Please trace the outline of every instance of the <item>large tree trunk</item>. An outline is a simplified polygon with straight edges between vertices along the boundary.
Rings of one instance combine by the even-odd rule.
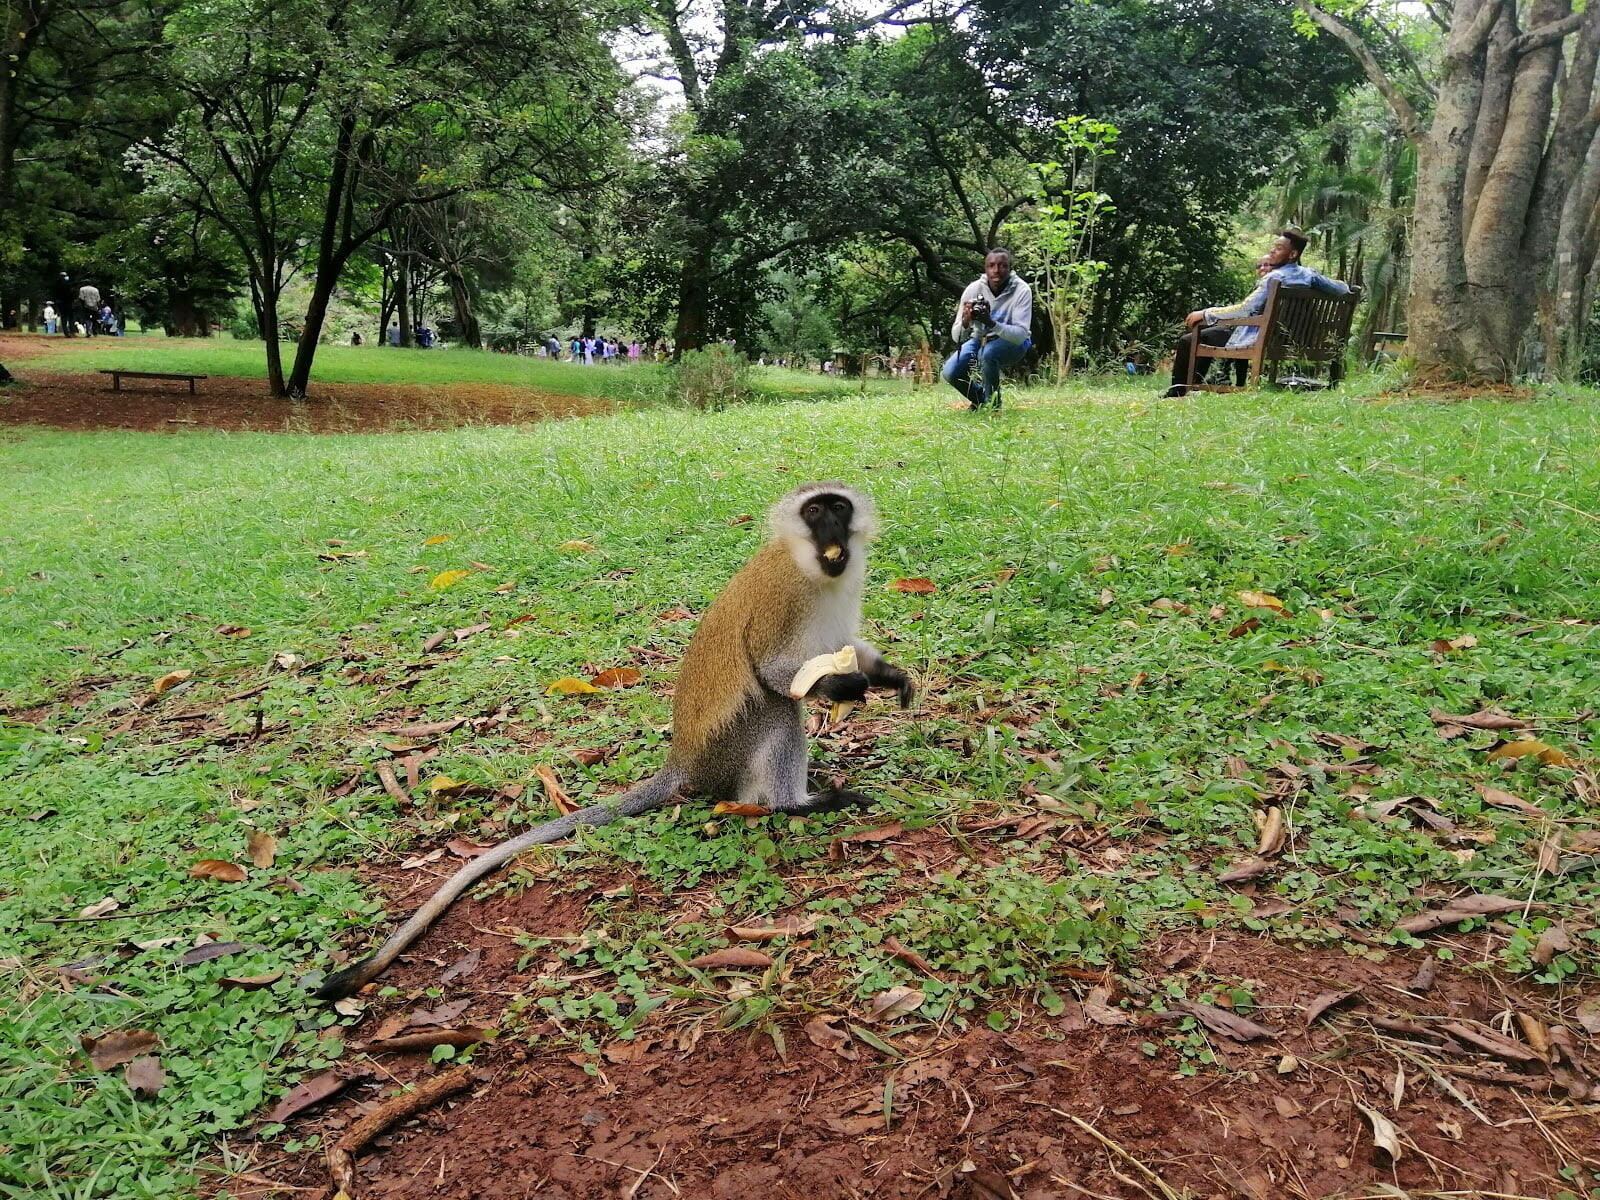
[[[257,301],[258,321],[265,343],[269,384],[272,395],[281,397],[288,395],[283,368],[279,328],[278,295],[270,288],[260,289]]]
[[[705,345],[707,337],[711,280],[709,247],[701,240],[692,245],[685,257],[680,272],[677,319],[674,332],[674,358]]]
[[[461,344],[476,349],[482,349],[482,337],[480,325],[473,311],[471,294],[464,275],[459,266],[450,266],[447,270],[458,340]]]

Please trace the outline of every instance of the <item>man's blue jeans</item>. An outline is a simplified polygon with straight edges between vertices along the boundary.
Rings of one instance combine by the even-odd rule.
[[[1000,378],[1003,369],[1020,361],[1031,346],[1029,338],[1015,345],[997,337],[981,346],[978,337],[972,337],[947,359],[942,370],[943,378],[965,396],[976,409],[992,401],[997,408],[1000,403]],[[980,382],[974,382],[971,377],[975,359],[980,362]]]

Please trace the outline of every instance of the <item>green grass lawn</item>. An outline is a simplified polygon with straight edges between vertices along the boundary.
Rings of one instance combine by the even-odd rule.
[[[74,694],[39,723],[0,722],[0,805],[9,851],[0,870],[0,970],[13,1001],[0,1016],[0,1197],[178,1196],[194,1187],[195,1163],[296,1076],[340,1057],[339,1016],[305,1002],[293,984],[342,940],[388,929],[350,871],[493,820],[515,830],[545,814],[537,786],[510,802],[493,793],[551,764],[578,799],[608,794],[660,765],[671,669],[633,648],[679,654],[693,624],[657,619],[676,604],[700,612],[761,536],[753,515],[805,479],[842,479],[872,490],[884,515],[868,601],[869,635],[930,685],[921,714],[887,722],[852,783],[881,799],[868,824],[899,819],[907,829],[1021,811],[1057,822],[1034,840],[1004,840],[998,861],[928,878],[889,856],[852,873],[849,894],[821,887],[828,837],[853,818],[704,829],[706,810],[658,814],[550,852],[573,887],[620,864],[669,895],[698,887],[714,901],[701,924],[662,926],[670,906],[595,905],[605,936],[563,946],[572,979],[544,981],[526,1000],[530,1026],[555,1011],[588,1038],[627,1035],[686,985],[681,962],[716,945],[726,923],[806,905],[838,972],[757,985],[718,1019],[749,1028],[921,979],[882,948],[890,935],[925,955],[948,982],[923,981],[926,1017],[1004,1027],[1059,1006],[1059,965],[1128,965],[1151,932],[1177,925],[1241,926],[1326,945],[1413,945],[1396,920],[1463,890],[1527,899],[1480,963],[1553,983],[1595,965],[1596,855],[1573,852],[1557,876],[1536,866],[1543,839],[1595,830],[1582,766],[1490,762],[1488,732],[1441,739],[1428,710],[1468,714],[1489,703],[1531,720],[1536,737],[1582,761],[1593,752],[1600,692],[1600,406],[1589,393],[1530,402],[1398,403],[1250,394],[1158,403],[1121,391],[1036,393],[996,420],[951,411],[942,392],[744,408],[703,416],[659,409],[531,427],[376,437],[21,433],[0,444],[6,491],[0,588],[0,703],[15,709]],[[486,715],[504,707],[513,724],[451,732],[427,769],[487,788],[429,811],[399,812],[368,768],[391,753],[373,730],[387,722]],[[121,1027],[154,1031],[168,1084],[153,1101],[84,1062],[77,1039]],[[1256,849],[1256,816],[1274,805],[1290,835],[1255,895],[1281,910],[1265,918],[1215,876]],[[277,861],[237,884],[188,877],[197,859],[244,861],[252,829],[276,835]],[[545,696],[552,679],[625,664],[643,669],[647,686],[582,698]],[[484,622],[453,657],[416,671],[427,636]],[[1205,1068],[1181,1024],[1151,1051],[1179,1071]],[[177,958],[201,933],[247,944],[238,954],[184,967]],[[1573,946],[1537,967],[1529,957],[1542,929],[1565,919]],[[323,361],[334,371],[386,369],[392,352],[335,350]],[[404,355],[406,365],[470,361],[533,373],[534,362],[450,353]],[[109,896],[133,919],[49,925]],[[1078,869],[1073,843],[1087,830],[1109,834],[1095,870]],[[128,707],[175,669],[194,673],[144,712]],[[82,960],[112,991],[63,981],[53,967]],[[1483,783],[1515,793],[1544,816],[1486,804]],[[582,769],[565,752],[611,744],[615,757]],[[222,980],[276,971],[282,980],[250,992]],[[896,577],[931,578],[931,596],[889,591]],[[904,902],[870,923],[855,911],[890,897]],[[1452,824],[1448,834],[1406,815],[1419,805]],[[429,581],[448,569],[470,573],[443,591]],[[156,719],[209,710],[212,722]],[[279,652],[306,666],[273,671]]]
[[[662,399],[670,389],[671,371],[660,364],[597,366],[467,349],[423,350],[374,346],[323,345],[318,350],[312,374],[315,382],[438,385],[457,383],[497,384],[579,396],[611,398],[623,403],[646,403]],[[120,368],[266,379],[264,344],[223,336],[204,339],[131,338],[57,339],[47,340],[48,354],[27,361],[40,367],[77,370]],[[861,390],[859,382],[808,372],[759,367],[752,372],[757,389],[775,397],[801,398],[847,394]],[[906,392],[906,382],[874,379],[869,386],[876,392]],[[283,345],[285,372],[293,362],[294,345]]]

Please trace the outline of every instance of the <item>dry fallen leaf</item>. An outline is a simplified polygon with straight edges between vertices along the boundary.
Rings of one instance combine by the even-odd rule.
[[[133,1029],[114,1031],[98,1037],[84,1035],[79,1040],[95,1069],[104,1071],[147,1054],[160,1044],[156,1034],[147,1030]]]
[[[179,965],[190,966],[238,953],[250,948],[246,943],[235,941],[213,941],[203,943],[188,950],[176,960]]]
[[[595,550],[594,545],[586,541],[573,539],[564,542],[557,547],[558,551],[566,552],[589,553]]]
[[[1471,729],[1494,730],[1504,730],[1524,728],[1528,723],[1524,720],[1514,717],[1500,709],[1490,706],[1472,714],[1458,716],[1445,713],[1437,709],[1430,709],[1430,717],[1435,724],[1446,726],[1457,726]]]
[[[223,978],[217,981],[221,986],[233,988],[240,990],[257,990],[267,987],[281,979],[285,973],[281,970],[257,975],[237,977],[232,976]]]
[[[557,679],[545,689],[545,695],[572,695],[597,694],[602,690],[587,681],[574,677],[569,676]]]
[[[446,968],[439,977],[439,984],[446,984],[458,978],[463,978],[475,972],[482,963],[482,950],[474,949]]]
[[[1397,929],[1414,934],[1429,932],[1447,925],[1457,924],[1469,918],[1519,910],[1524,906],[1522,901],[1490,894],[1472,894],[1455,899],[1442,907],[1421,912],[1400,922]]]
[[[130,1060],[124,1070],[124,1080],[133,1092],[137,1095],[148,1097],[156,1095],[165,1084],[167,1078],[157,1056],[145,1055]]]
[[[451,535],[445,534],[430,537],[424,540],[423,546],[433,546],[441,544],[450,540]]]
[[[251,830],[247,840],[247,853],[253,864],[258,868],[264,869],[269,868],[274,864],[277,847],[277,839],[272,835],[259,830]]]
[[[882,992],[872,998],[869,1020],[880,1021],[892,1020],[911,1013],[921,1006],[925,1000],[925,994],[917,989],[898,985]]]
[[[1402,1155],[1399,1130],[1389,1119],[1370,1107],[1357,1101],[1356,1106],[1368,1119],[1371,1124],[1374,1144],[1388,1153],[1393,1161],[1398,1161]]]
[[[1268,872],[1272,865],[1264,859],[1257,857],[1251,857],[1234,864],[1218,876],[1218,881],[1225,884],[1241,882],[1256,878]]]
[[[1204,1025],[1215,1032],[1239,1041],[1250,1041],[1266,1037],[1276,1037],[1276,1032],[1236,1013],[1211,1005],[1194,1001],[1184,1001],[1177,1005],[1178,1009],[1193,1016]]]
[[[1536,739],[1520,739],[1500,744],[1490,750],[1487,755],[1489,761],[1536,756],[1539,761],[1548,765],[1563,766],[1573,766],[1573,760],[1560,750]]]
[[[889,585],[890,590],[905,593],[924,595],[933,593],[937,591],[937,585],[927,578],[918,577],[897,579]]]
[[[564,791],[553,769],[547,765],[540,765],[535,768],[535,773],[541,782],[547,798],[562,816],[578,811],[580,806],[574,803]]]
[[[789,916],[772,922],[732,926],[727,930],[728,936],[737,940],[762,942],[787,937],[797,937],[807,935],[814,930],[816,923],[815,917]]]
[[[240,882],[246,879],[248,872],[244,867],[224,860],[204,859],[198,861],[189,868],[188,875],[194,878],[212,878],[227,882]]]
[[[398,727],[390,732],[404,738],[430,738],[451,732],[465,723],[465,717]]]
[[[249,638],[253,632],[250,628],[231,624],[222,624],[215,629],[216,636],[235,639]]]
[[[771,815],[771,811],[759,805],[729,801],[722,801],[715,804],[712,811],[717,816],[728,815],[748,817],[759,817]]]
[[[189,669],[181,669],[168,672],[155,679],[152,684],[152,694],[160,695],[193,676],[193,671]]]
[[[634,686],[642,681],[642,673],[633,668],[622,667],[605,670],[592,677],[590,681],[596,688],[624,688]]]
[[[426,790],[432,795],[446,795],[458,793],[471,785],[464,781],[458,781],[445,774],[441,774],[430,779]]]
[[[449,1002],[442,1003],[431,1009],[419,1009],[412,1012],[407,1027],[448,1026],[464,1013],[471,1006],[472,998],[468,997]]]
[[[1131,1013],[1110,1004],[1110,988],[1102,986],[1092,988],[1083,1002],[1083,1009],[1086,1016],[1095,1023],[1106,1026],[1121,1026],[1132,1025],[1135,1019]]]
[[[1524,800],[1512,793],[1483,784],[1476,784],[1476,789],[1484,801],[1492,805],[1520,812],[1526,815],[1542,817],[1548,814],[1543,809]]]
[[[108,896],[103,899],[81,909],[77,915],[81,918],[89,918],[100,917],[121,907],[121,903],[113,897]]]
[[[1473,635],[1463,635],[1458,637],[1449,639],[1435,639],[1431,644],[1432,651],[1437,654],[1447,654],[1453,651],[1476,647],[1479,643]]]
[[[821,1048],[831,1050],[847,1060],[854,1061],[859,1058],[859,1053],[848,1033],[829,1024],[825,1018],[818,1016],[809,1021],[802,1029],[809,1041]]]
[[[492,844],[479,844],[460,838],[455,838],[446,843],[446,847],[452,855],[461,858],[474,858],[494,848]]]
[[[1572,951],[1573,943],[1565,928],[1560,925],[1552,925],[1542,932],[1530,957],[1538,966],[1547,966],[1557,953]]]
[[[901,835],[904,831],[901,822],[895,821],[883,826],[860,831],[839,838],[835,840],[842,843],[873,843],[885,841]]]
[[[1226,636],[1231,639],[1240,637],[1259,629],[1261,625],[1260,618],[1251,617],[1236,625],[1227,632]]]
[[[1313,999],[1306,1009],[1303,1023],[1308,1027],[1320,1016],[1330,1009],[1360,995],[1359,990],[1348,990],[1323,992]]]
[[[445,590],[464,580],[470,576],[471,572],[463,569],[453,569],[436,574],[429,582],[430,589],[437,591]]]
[[[1277,854],[1282,850],[1285,838],[1285,824],[1281,808],[1272,806],[1267,809],[1260,833],[1256,852],[1258,856],[1269,857]]]
[[[306,1080],[286,1094],[263,1119],[265,1123],[273,1124],[285,1122],[302,1111],[330,1097],[359,1078],[365,1077],[368,1072],[352,1074],[334,1070],[330,1070]]]
[[[723,968],[759,968],[772,965],[773,958],[763,952],[745,947],[729,947],[724,949],[710,952],[689,960],[690,967],[710,969]]]
[[[1239,591],[1237,596],[1241,603],[1250,608],[1266,608],[1278,611],[1285,611],[1285,605],[1280,599],[1268,593],[1253,591]]]

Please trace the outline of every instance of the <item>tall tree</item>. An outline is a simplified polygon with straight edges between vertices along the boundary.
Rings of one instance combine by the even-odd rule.
[[[1576,6],[1572,0],[1467,0],[1422,6],[1438,32],[1436,52],[1425,60],[1408,51],[1402,29],[1413,17],[1396,2],[1357,5],[1349,0],[1299,0],[1313,26],[1337,39],[1382,93],[1418,154],[1408,326],[1410,352],[1423,373],[1506,381],[1525,367],[1558,367],[1573,358],[1600,239],[1596,202],[1600,197],[1600,93],[1595,88],[1600,49],[1600,5]]]

